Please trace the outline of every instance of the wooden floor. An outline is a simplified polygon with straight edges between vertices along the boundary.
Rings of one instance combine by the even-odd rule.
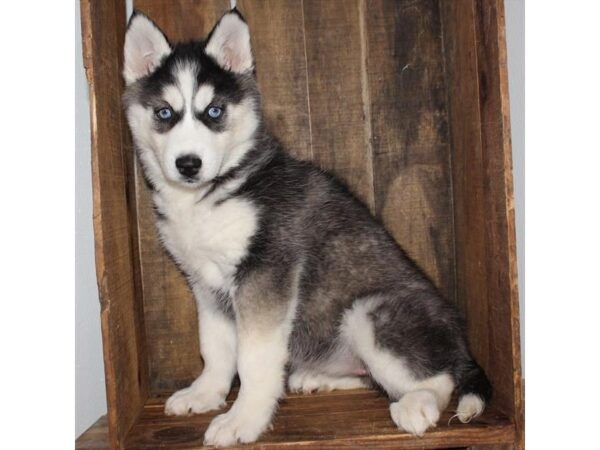
[[[468,424],[463,424],[454,418],[449,426],[448,421],[456,404],[454,400],[440,420],[437,427],[427,432],[424,437],[418,438],[398,431],[390,418],[387,399],[379,393],[368,390],[356,390],[306,395],[290,394],[280,405],[272,430],[264,435],[258,443],[243,448],[267,449],[282,448],[317,448],[321,449],[348,448],[387,448],[426,449],[470,446],[478,444],[495,444],[510,443],[514,441],[514,426],[491,405],[482,416]],[[164,415],[163,410],[166,395],[149,400],[138,420],[129,434],[126,445],[127,450],[152,450],[161,448],[184,450],[201,449],[204,432],[211,420],[219,412],[185,417],[169,417]],[[108,448],[106,419],[102,418],[79,439],[76,446],[77,450],[104,450]],[[233,394],[227,403],[233,402]]]

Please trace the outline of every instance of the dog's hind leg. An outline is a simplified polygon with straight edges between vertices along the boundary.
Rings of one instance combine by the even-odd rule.
[[[452,375],[441,371],[431,376],[420,377],[407,361],[407,358],[395,352],[393,348],[388,348],[376,339],[376,328],[379,324],[375,314],[380,313],[384,316],[378,318],[387,321],[393,320],[388,311],[374,311],[385,301],[378,297],[358,300],[352,309],[346,312],[342,323],[341,334],[359,358],[363,361],[374,380],[385,390],[393,401],[390,406],[391,417],[398,427],[412,434],[421,436],[428,428],[436,425],[441,413],[447,406],[454,388],[454,379]],[[402,327],[403,323],[395,323],[394,327]]]

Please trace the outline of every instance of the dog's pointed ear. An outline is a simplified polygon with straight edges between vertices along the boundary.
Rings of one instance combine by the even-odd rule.
[[[125,37],[124,52],[124,68],[123,73],[126,83],[130,84],[151,73],[158,67],[162,59],[170,54],[171,48],[167,39],[160,29],[147,17],[143,14],[138,12],[134,12],[129,21]]]
[[[244,73],[253,69],[254,63],[250,42],[249,27],[237,9],[233,9],[222,17],[208,36],[205,48],[205,53],[214,58],[219,65],[226,70],[238,73]]]

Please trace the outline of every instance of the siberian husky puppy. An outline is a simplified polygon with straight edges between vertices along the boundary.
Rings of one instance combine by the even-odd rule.
[[[173,45],[150,19],[136,12],[130,20],[124,45],[125,108],[139,159],[152,189],[160,239],[188,279],[197,300],[202,358],[205,365],[202,374],[187,388],[174,393],[166,402],[165,414],[184,415],[222,408],[236,372],[242,384],[232,409],[214,419],[205,433],[205,444],[221,446],[253,442],[269,427],[286,382],[292,391],[351,389],[377,384],[389,395],[391,418],[400,429],[419,436],[436,424],[456,388],[458,397],[457,417],[464,423],[481,413],[491,394],[491,385],[468,351],[463,323],[454,307],[444,299],[377,220],[333,175],[289,156],[264,126],[247,23],[235,9],[224,15],[205,40]]]

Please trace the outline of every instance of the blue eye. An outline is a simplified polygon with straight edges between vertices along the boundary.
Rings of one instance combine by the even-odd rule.
[[[172,118],[173,113],[171,109],[171,108],[166,107],[159,109],[156,113],[157,117],[162,120],[168,120]]]
[[[219,118],[222,114],[222,109],[218,107],[214,106],[212,106],[207,110],[209,117],[215,119]]]

